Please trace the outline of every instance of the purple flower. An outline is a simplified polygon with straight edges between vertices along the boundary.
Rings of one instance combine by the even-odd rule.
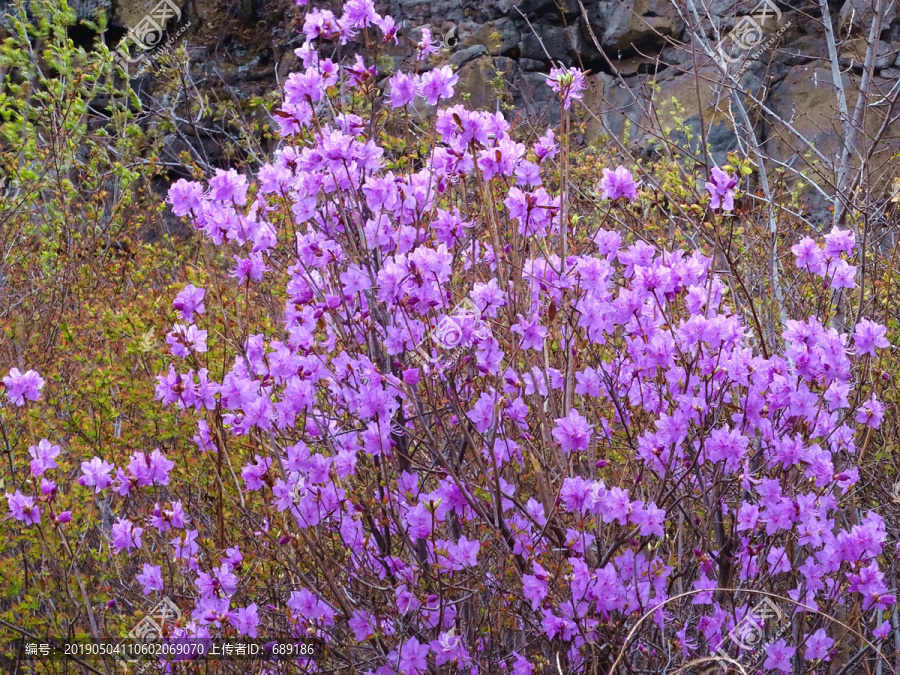
[[[332,11],[315,8],[307,14],[304,23],[303,32],[310,41],[317,38],[330,39],[338,32],[337,21]]]
[[[532,664],[516,651],[512,655],[517,659],[513,664],[512,671],[512,675],[532,675],[533,668]]]
[[[825,252],[827,256],[838,258],[842,252],[851,253],[855,247],[855,233],[851,230],[838,230],[835,226],[830,233],[825,235]]]
[[[418,77],[414,74],[407,74],[399,71],[390,78],[390,93],[391,107],[395,109],[412,103],[415,97],[418,86]]]
[[[29,447],[29,453],[33,459],[29,462],[32,475],[36,477],[41,475],[47,470],[59,467],[54,460],[60,453],[60,447],[56,445],[51,445],[48,440],[42,439],[37,446],[33,446]]]
[[[621,197],[625,197],[633,203],[636,197],[638,183],[633,177],[629,170],[623,166],[619,166],[613,171],[608,168],[603,168],[603,177],[600,184],[603,198],[615,201]]]
[[[544,616],[541,625],[545,634],[549,640],[553,640],[559,634],[564,642],[570,641],[576,629],[575,623],[563,617],[558,617],[545,607],[542,611]]]
[[[226,171],[220,169],[216,169],[216,175],[209,180],[210,192],[210,197],[215,200],[225,202],[232,202],[238,205],[246,205],[247,201],[247,192],[248,186],[246,177],[240,174],[239,175],[235,169],[231,168]]]
[[[888,594],[889,589],[884,582],[884,573],[879,570],[877,562],[873,562],[868,566],[860,569],[859,574],[851,576],[849,588],[850,592],[857,592],[863,595],[863,602],[862,607],[864,611],[871,608],[884,609],[895,603],[895,596]]]
[[[137,575],[136,580],[144,586],[143,594],[148,595],[155,591],[162,591],[164,587],[161,571],[161,566],[152,566],[148,564],[144,564],[142,573]]]
[[[558,149],[555,140],[555,136],[552,128],[549,128],[545,133],[533,146],[539,162],[541,162],[545,159],[548,158],[552,159],[556,154]]]
[[[206,293],[205,289],[196,287],[189,283],[178,295],[173,302],[173,308],[178,311],[182,319],[187,322],[193,322],[193,317],[194,313],[203,314],[205,310],[204,297]]]
[[[241,475],[246,485],[247,490],[255,491],[261,489],[263,484],[262,479],[268,470],[272,463],[272,458],[267,458],[263,459],[259,454],[255,455],[256,463],[246,465],[242,470]]]
[[[435,655],[435,665],[438,667],[456,660],[459,666],[468,659],[468,655],[462,643],[460,636],[450,634],[446,632],[442,632],[436,640],[431,641],[430,646]]]
[[[850,392],[850,384],[845,382],[840,382],[836,380],[828,387],[823,396],[824,400],[829,404],[830,411],[836,408],[844,408],[850,406],[848,397]]]
[[[424,503],[420,503],[406,513],[406,521],[409,527],[409,533],[412,538],[427,538],[432,533],[434,516]]]
[[[745,531],[749,531],[753,532],[756,528],[759,518],[759,509],[756,505],[744,502],[738,511],[737,525],[736,529],[738,532]]]
[[[175,371],[173,364],[170,364],[168,375],[156,375],[157,385],[155,389],[155,400],[161,400],[165,406],[180,400],[181,394],[185,390],[184,379],[180,374]]]
[[[88,487],[92,486],[95,488],[94,492],[98,493],[110,485],[112,481],[110,474],[115,466],[98,457],[94,457],[88,462],[82,462],[81,465],[82,476],[77,481],[80,485]]]
[[[432,39],[432,35],[430,29],[426,27],[422,31],[422,36],[420,41],[417,45],[417,61],[423,61],[430,55],[438,54],[440,50],[437,44]]]
[[[494,424],[495,420],[499,414],[495,412],[495,396],[487,392],[482,392],[478,400],[473,407],[466,415],[475,426],[479,433],[485,434]]]
[[[136,527],[129,519],[118,518],[117,523],[112,526],[111,531],[111,542],[115,553],[119,553],[123,550],[137,549],[141,548],[141,535],[144,528]]]
[[[47,498],[47,501],[54,501],[57,491],[57,486],[54,481],[43,478],[41,480],[41,493],[43,497]]]
[[[197,554],[199,550],[199,545],[195,542],[199,534],[197,530],[188,530],[170,541],[174,549],[173,556],[177,559],[188,559]]]
[[[703,573],[694,583],[692,590],[703,591],[696,594],[692,600],[692,604],[698,605],[705,604],[712,604],[713,600],[713,590],[717,588],[718,584],[715,579],[711,579]]]
[[[536,313],[529,322],[521,315],[517,315],[519,322],[511,327],[512,331],[518,334],[522,337],[520,345],[524,349],[533,349],[539,352],[543,350],[543,339],[548,335],[548,329],[539,323],[539,317]]]
[[[470,541],[464,536],[455,544],[451,544],[448,548],[448,555],[451,561],[463,567],[475,567],[477,564],[477,556],[481,545],[479,541]]]
[[[564,109],[568,109],[573,101],[577,100],[581,100],[583,96],[582,92],[587,86],[584,72],[574,67],[567,68],[557,68],[551,69],[550,73],[546,80],[551,89],[558,94],[562,102]]]
[[[711,171],[713,181],[704,183],[706,188],[711,195],[710,207],[714,209],[720,208],[724,211],[733,211],[733,206],[734,188],[737,184],[737,178],[717,167],[713,167]]]
[[[235,628],[239,635],[244,635],[253,638],[257,638],[257,629],[259,621],[257,604],[253,603],[232,613],[230,618],[230,622]]]
[[[665,510],[657,507],[655,503],[651,502],[645,508],[635,508],[629,518],[632,523],[640,526],[640,536],[664,536],[664,525],[666,514]],[[641,502],[635,502],[637,505]]]
[[[220,559],[223,564],[228,566],[232,570],[240,568],[243,558],[238,546],[236,546],[226,549],[226,555]]]
[[[203,597],[230,597],[235,593],[239,582],[238,577],[232,573],[227,565],[222,565],[218,568],[214,569],[211,574],[204,573],[200,573],[195,581],[197,587]]]
[[[168,460],[157,447],[149,456],[147,460],[149,475],[152,481],[159,485],[169,485],[169,480],[168,472],[174,467],[174,461]]]
[[[889,621],[884,621],[881,626],[873,631],[873,636],[877,639],[882,640],[887,638],[891,631],[891,625]]]
[[[740,461],[746,453],[749,442],[749,438],[740,434],[739,430],[727,428],[714,429],[705,443],[706,456],[711,462],[725,461],[725,473],[730,473],[738,469],[740,465]]]
[[[810,237],[806,237],[797,244],[791,247],[791,252],[795,255],[797,267],[819,276],[823,276],[825,269],[825,254],[821,247]]]
[[[430,651],[430,646],[427,644],[421,644],[416,638],[412,638],[400,647],[399,661],[399,667],[400,671],[409,675],[417,675],[427,669],[427,656]]]
[[[885,406],[877,400],[875,394],[872,394],[871,399],[863,404],[857,412],[856,421],[861,424],[865,424],[874,429],[878,429],[884,417],[885,410]]]
[[[290,599],[286,603],[289,608],[292,609],[295,615],[301,618],[320,622],[323,625],[333,625],[334,621],[334,610],[326,603],[321,600],[318,596],[307,589],[303,589],[299,591],[292,591]]]
[[[349,0],[343,5],[344,18],[352,27],[360,29],[364,28],[371,24],[375,23],[379,17],[375,10],[372,0]]]
[[[244,283],[251,279],[258,282],[262,281],[263,274],[270,269],[265,263],[261,253],[251,253],[247,259],[234,254],[233,258],[236,262],[236,267],[229,275]]]
[[[867,319],[862,319],[857,325],[856,330],[853,336],[857,349],[860,354],[875,354],[875,348],[887,348],[890,344],[886,337],[886,328],[882,325],[878,324]]]
[[[173,212],[177,217],[182,217],[193,211],[195,215],[201,211],[202,205],[202,201],[205,197],[203,191],[203,187],[200,183],[183,179],[179,179],[170,187],[166,201],[172,205]]]
[[[27,524],[39,524],[41,520],[41,513],[40,508],[34,505],[34,497],[24,495],[18,490],[12,494],[6,493],[9,511],[12,517]]]
[[[428,72],[421,76],[421,94],[427,101],[429,105],[436,105],[440,99],[447,99],[452,97],[454,93],[453,87],[458,81],[458,76],[454,74],[450,66],[445,66]]]
[[[374,616],[368,612],[363,610],[355,610],[348,623],[350,627],[354,632],[354,637],[357,642],[362,642],[375,635],[375,626],[376,620]]]
[[[830,285],[832,289],[847,288],[855,288],[855,277],[857,266],[849,265],[844,259],[839,259],[833,262]]]
[[[567,417],[556,419],[556,426],[552,432],[552,436],[560,445],[564,453],[578,452],[588,449],[592,433],[591,427],[583,416],[577,410],[572,409]]]
[[[536,611],[548,594],[548,582],[550,577],[546,570],[536,562],[532,562],[535,575],[522,575],[523,587],[523,597],[532,602],[532,609]]]
[[[180,529],[184,527],[186,518],[181,501],[171,502],[171,509],[165,510],[161,509],[158,503],[154,505],[154,509],[150,519],[151,523],[159,532],[166,532],[173,528]]]
[[[570,512],[580,511],[584,509],[591,493],[592,483],[578,476],[571,478],[566,478],[563,483],[560,493],[560,498],[565,509]]]
[[[764,663],[765,668],[788,673],[792,672],[791,659],[796,649],[787,645],[784,639],[779,639],[777,642],[767,645],[766,650],[767,657]]]
[[[37,401],[40,396],[40,391],[43,387],[45,382],[36,371],[30,370],[22,374],[18,368],[12,368],[7,376],[2,381],[6,388],[7,395],[11,401],[20,407],[25,404],[25,400]]]
[[[199,329],[193,324],[187,326],[180,324],[175,324],[172,331],[167,334],[166,342],[169,346],[172,353],[181,358],[186,358],[192,350],[197,353],[203,353],[207,351],[207,346],[206,342],[208,331]]]

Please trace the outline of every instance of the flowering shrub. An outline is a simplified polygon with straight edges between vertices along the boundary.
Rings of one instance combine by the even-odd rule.
[[[168,195],[173,209],[234,263],[228,283],[211,265],[209,287],[185,286],[172,303],[171,363],[157,378],[156,399],[197,423],[193,446],[216,465],[220,491],[234,460],[233,518],[251,527],[256,539],[225,542],[221,500],[217,517],[168,496],[175,459],[160,450],[135,451],[125,467],[96,455],[81,462],[77,489],[112,498],[116,520],[108,535],[113,554],[130,557],[143,595],[177,595],[185,615],[176,635],[306,636],[318,639],[319,659],[298,664],[310,672],[351,669],[383,675],[441,670],[470,672],[657,672],[719,654],[739,657],[728,637],[766,596],[783,609],[793,630],[766,646],[764,668],[775,673],[817,669],[851,642],[877,644],[888,635],[879,615],[895,603],[886,573],[894,556],[881,515],[856,505],[858,430],[879,429],[886,411],[872,385],[871,359],[888,344],[884,327],[865,318],[847,335],[811,316],[787,321],[777,345],[761,345],[750,336],[706,253],[627,242],[613,229],[586,230],[574,216],[555,155],[566,156],[565,112],[579,103],[584,74],[560,69],[547,79],[563,104],[562,146],[551,128],[531,146],[517,140],[503,116],[449,104],[458,82],[450,67],[392,75],[389,94],[378,94],[373,67],[360,55],[347,67],[317,54],[319,42],[394,38],[394,22],[363,0],[346,3],[342,17],[312,8],[305,19],[304,71],[290,75],[277,119],[285,142],[252,182],[234,170],[219,171],[204,184],[179,179]],[[857,245],[850,231],[836,231],[793,247],[799,269],[824,278],[832,289],[854,289],[855,268],[846,261]],[[33,447],[30,474],[42,477],[41,494],[8,493],[9,516],[32,528],[56,513],[52,438]],[[382,124],[419,102],[436,107],[417,162],[402,162],[382,145]],[[604,173],[603,194],[622,210],[641,198],[641,188],[626,167]],[[43,382],[36,373],[13,371],[4,381],[8,398],[19,406],[38,397]],[[717,167],[708,186],[712,209],[732,210],[736,180]],[[427,56],[433,48],[426,34],[418,52]],[[272,589],[253,583],[263,573]]]

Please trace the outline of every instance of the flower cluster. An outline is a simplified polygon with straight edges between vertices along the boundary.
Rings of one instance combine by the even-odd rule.
[[[825,287],[836,289],[846,288],[851,289],[855,287],[856,266],[851,265],[843,258],[841,254],[852,254],[855,247],[855,236],[852,231],[834,229],[826,235],[824,245],[818,245],[811,237],[806,237],[790,249],[796,258],[796,263],[799,268],[825,279]],[[881,332],[882,338],[885,332]]]
[[[455,106],[437,111],[438,139],[422,169],[400,176],[385,169],[382,150],[346,115],[312,132],[309,145],[287,146],[261,172],[257,200],[287,196],[297,226],[295,264],[288,268],[283,336],[251,335],[221,384],[207,385],[231,432],[245,437],[253,429],[287,439],[278,457],[258,455],[241,472],[246,490],[258,493],[300,529],[332,534],[346,551],[346,588],[358,602],[351,610],[324,585],[294,593],[287,602],[291,620],[327,640],[344,640],[344,624],[363,655],[380,643],[393,646],[374,673],[423,672],[429,664],[529,670],[553,644],[563,645],[571,669],[585,664],[590,644],[612,639],[611,623],[653,611],[656,631],[676,630],[677,607],[707,607],[685,649],[699,655],[714,650],[749,605],[746,597],[732,616],[715,590],[725,546],[733,548],[733,575],[749,588],[774,590],[768,581],[787,571],[797,583],[778,586],[793,602],[828,608],[857,592],[865,610],[893,603],[877,562],[885,536],[883,521],[874,511],[846,531],[834,526],[840,499],[859,478],[853,465],[854,422],[878,427],[884,408],[874,396],[854,411],[853,367],[845,336],[811,318],[786,325],[783,353],[764,359],[750,348],[742,321],[723,301],[724,289],[704,255],[657,249],[639,241],[625,248],[618,234],[601,230],[591,237],[594,248],[569,257],[564,275],[554,253],[523,260],[520,287],[500,285],[505,257],[486,233],[477,236],[478,213],[464,213],[453,188],[498,180],[513,181],[504,200],[506,218],[520,237],[545,243],[559,231],[560,197],[546,190],[540,168],[556,151],[551,130],[532,150],[516,141],[502,116]],[[276,251],[273,237],[260,244],[255,232],[273,232],[275,203],[240,210],[197,185],[174,187],[169,197],[215,244],[229,240],[264,256]],[[690,581],[697,594],[686,604],[669,605],[673,562],[652,543],[672,533],[672,508],[691,518],[732,521],[712,543],[699,541]],[[512,618],[510,634],[475,639],[463,626],[472,601],[453,589],[476,567],[495,593],[511,570],[525,601],[494,595],[490,610]],[[468,331],[460,324],[452,346],[470,350],[469,365],[433,368],[413,355],[439,350],[459,279],[476,274],[465,297],[488,330]],[[408,106],[419,93],[432,105],[453,94],[449,68],[420,75],[395,74],[390,81],[391,107]],[[565,364],[544,361],[548,339],[560,330],[546,310],[551,306],[570,317],[590,358],[567,378]],[[598,455],[624,435],[641,473],[628,487],[588,477]],[[795,248],[801,268],[825,272],[853,242],[833,233],[822,250],[806,241]],[[573,474],[559,480],[556,508],[522,472],[533,462],[567,461]],[[191,374],[171,370],[158,380],[161,401],[195,408]],[[603,197],[636,199],[638,185],[626,168],[604,171]],[[548,80],[567,108],[583,90],[582,73],[555,70]],[[714,207],[732,211],[735,179],[716,167],[709,187]],[[864,320],[853,337],[860,355],[887,346],[883,327]],[[338,80],[343,73],[315,60],[297,81]],[[366,467],[395,477],[372,503]],[[784,671],[795,646],[772,645],[767,667]],[[806,648],[813,658],[828,645],[827,628],[815,627]],[[311,105],[324,94],[297,96],[287,86],[287,105]],[[542,408],[561,412],[541,442]],[[804,557],[787,556],[793,540],[808,551]],[[414,468],[424,460],[439,469],[435,476]],[[413,462],[411,438],[426,456]],[[520,639],[537,647],[508,651]],[[225,613],[228,593],[214,600]],[[240,223],[248,234],[229,235]]]
[[[247,549],[200,547],[210,520],[166,491],[175,461],[161,451],[135,452],[125,468],[95,457],[81,464],[80,490],[152,495],[153,508],[141,522],[131,512],[111,526],[111,548],[141,561],[136,581],[147,596],[168,591],[161,569],[176,567],[189,612],[177,635],[207,636],[232,630],[251,637],[274,624],[338,647],[321,670],[354,667],[376,675],[417,674],[436,666],[464,672],[537,673],[553,664],[566,672],[609,671],[627,635],[636,647],[628,659],[649,671],[672,660],[653,645],[679,643],[683,662],[717,653],[763,592],[807,609],[793,634],[766,647],[765,669],[787,672],[798,649],[810,660],[827,659],[841,631],[827,618],[838,606],[852,604],[875,632],[874,615],[895,603],[885,576],[887,530],[876,510],[842,516],[860,473],[854,462],[857,429],[879,429],[886,411],[858,365],[889,345],[883,325],[861,320],[851,338],[813,317],[787,321],[772,352],[761,354],[703,251],[669,250],[604,229],[582,234],[563,261],[557,253],[566,197],[554,188],[552,160],[559,151],[551,129],[531,146],[520,141],[503,115],[454,106],[438,109],[426,153],[413,163],[394,162],[372,123],[350,111],[343,90],[374,94],[363,57],[344,67],[318,55],[314,44],[379,30],[387,42],[395,25],[367,0],[351,0],[340,15],[311,9],[304,22],[303,71],[288,78],[278,119],[284,143],[253,181],[231,169],[202,183],[178,180],[168,194],[173,211],[238,262],[234,275],[247,296],[279,300],[270,322],[233,339],[227,371],[215,380],[200,362],[209,335],[222,334],[205,314],[207,290],[188,285],[176,296],[168,344],[174,360],[157,378],[156,399],[196,421],[195,447],[222,460],[221,431],[238,438],[231,448],[243,515],[254,527],[256,552],[303,583],[253,597]],[[452,96],[456,75],[447,67],[390,77],[386,115],[421,96],[433,106]],[[794,247],[798,266],[845,288],[852,235],[833,231],[822,247],[807,239]],[[638,200],[637,182],[623,166],[603,174],[604,198]],[[554,69],[548,81],[568,108],[581,97],[584,74]],[[42,498],[8,493],[10,514],[27,525],[40,523]],[[735,179],[716,168],[709,187],[713,208],[732,209]],[[6,382],[11,399],[35,399],[43,380],[14,371]],[[33,476],[54,469],[60,449],[45,440],[30,450]],[[145,561],[148,538],[159,537],[170,563],[165,567]],[[417,47],[423,61],[434,48],[427,33]],[[440,360],[450,346],[460,358]]]

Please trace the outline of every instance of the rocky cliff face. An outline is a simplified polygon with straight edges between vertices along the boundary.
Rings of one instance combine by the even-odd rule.
[[[837,158],[845,129],[839,113],[841,88],[850,114],[854,111],[862,84],[867,40],[874,34],[879,41],[859,136],[878,141],[869,160],[876,167],[870,188],[883,189],[898,174],[890,159],[900,148],[900,120],[891,105],[900,84],[900,14],[896,0],[882,0],[878,17],[873,10],[877,0],[846,0],[827,2],[839,58],[840,86],[836,86],[828,55],[822,9],[818,1],[730,0],[520,0],[485,0],[481,2],[391,0],[385,8],[414,26],[429,25],[437,35],[458,35],[458,44],[448,40],[449,59],[459,64],[462,84],[479,104],[492,94],[482,86],[500,72],[512,94],[515,111],[536,113],[554,105],[543,78],[554,62],[592,69],[592,87],[586,99],[586,142],[593,142],[605,134],[623,138],[627,125],[629,148],[637,155],[652,153],[667,128],[673,138],[702,158],[701,136],[710,144],[713,161],[720,164],[731,149],[749,153],[753,141],[772,159],[771,168],[787,166],[803,193],[806,213],[819,221],[827,217],[827,202],[819,191],[802,186],[801,171],[823,185],[835,177],[823,175],[823,158]],[[753,133],[736,127],[736,83]]]
[[[900,81],[900,14],[896,0],[831,0],[827,3],[839,55],[840,85],[836,86],[826,47],[820,0],[519,0],[387,0],[377,8],[404,22],[401,43],[392,54],[396,68],[412,68],[413,43],[426,25],[444,44],[443,54],[430,64],[453,63],[460,70],[460,95],[472,106],[502,106],[511,115],[558,116],[544,77],[554,63],[591,69],[591,87],[585,98],[585,143],[608,136],[627,141],[626,149],[636,156],[652,154],[664,133],[702,158],[701,136],[711,146],[712,160],[720,164],[731,149],[749,153],[754,143],[798,180],[798,172],[823,174],[823,158],[834,159],[846,134],[839,112],[840,89],[852,113],[863,78],[866,40],[874,33],[879,41],[860,136],[879,139],[879,146],[867,161],[878,167],[876,185],[887,185],[895,175],[889,159],[900,147],[900,123],[890,101],[895,100]],[[289,0],[89,0],[73,0],[80,16],[90,16],[101,8],[110,12],[113,38],[118,38],[164,3],[179,3],[180,17],[167,19],[167,30],[188,45],[197,82],[222,86],[240,99],[273,90],[298,64],[293,51],[304,39],[290,23],[298,10]],[[807,213],[823,219],[825,203],[816,190],[807,191]],[[142,85],[149,96],[163,96],[146,77]],[[742,101],[750,130],[742,122],[738,103]]]

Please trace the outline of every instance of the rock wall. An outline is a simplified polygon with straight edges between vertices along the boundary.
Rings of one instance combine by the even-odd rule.
[[[823,178],[823,156],[832,161],[840,149],[842,127],[818,0],[574,0],[387,0],[376,7],[403,22],[401,42],[391,53],[397,68],[414,69],[413,45],[426,25],[444,44],[443,53],[424,68],[451,62],[459,69],[461,99],[473,106],[502,107],[509,114],[554,121],[559,111],[544,78],[554,63],[591,70],[590,88],[585,97],[583,142],[594,143],[607,135],[626,142],[631,155],[651,156],[667,128],[672,139],[702,158],[698,139],[704,134],[717,164],[732,150],[751,151],[747,130],[735,127],[737,101],[719,63],[724,61],[745,90],[740,97],[749,112],[753,138],[775,162]],[[183,17],[168,22],[169,34],[188,21],[191,27],[177,38],[189,45],[196,81],[223,87],[240,99],[272,91],[298,64],[293,51],[304,39],[291,20],[301,11],[289,0],[72,0],[81,17],[103,9],[110,12],[112,29],[122,35],[162,2],[179,2]],[[888,103],[900,80],[900,13],[897,0],[880,0],[883,6],[873,84],[876,92],[868,103],[864,132],[882,144],[868,160],[875,169],[875,187],[888,184],[896,174],[890,158],[900,145],[900,123]],[[830,0],[828,6],[840,49],[841,84],[851,112],[858,98],[866,40],[876,17],[871,9],[876,0]],[[806,191],[808,214],[824,219],[827,205],[816,191]],[[140,84],[147,96],[161,97],[150,78]],[[339,11],[337,1],[312,3]]]
[[[747,93],[741,97],[749,114],[754,139],[772,160],[770,166],[805,172],[822,186],[835,178],[822,166],[840,154],[843,127],[826,44],[821,8],[816,0],[777,2],[770,0],[523,0],[517,4],[507,0],[486,0],[482,2],[389,0],[384,9],[407,21],[414,39],[425,24],[437,35],[458,35],[458,44],[449,39],[446,53],[459,66],[462,86],[478,104],[489,104],[492,93],[482,85],[502,73],[517,112],[533,114],[553,106],[552,92],[544,85],[545,75],[554,63],[591,69],[591,88],[586,96],[585,142],[593,142],[605,135],[626,138],[632,155],[652,155],[665,129],[671,129],[670,137],[702,159],[701,124],[714,161],[722,164],[729,150],[751,151],[747,131],[735,128],[737,102],[719,63],[724,63]],[[878,49],[862,138],[880,139],[870,158],[873,190],[883,190],[899,174],[892,156],[900,149],[900,121],[888,102],[896,98],[900,77],[900,11],[896,0],[882,0]],[[867,40],[875,18],[872,0],[841,0],[828,3],[839,52],[841,83],[851,114],[859,97]],[[801,186],[807,215],[825,221],[829,204],[819,191]],[[397,65],[411,66],[409,55]],[[789,172],[789,181],[805,182]],[[698,21],[691,8],[703,12]]]

